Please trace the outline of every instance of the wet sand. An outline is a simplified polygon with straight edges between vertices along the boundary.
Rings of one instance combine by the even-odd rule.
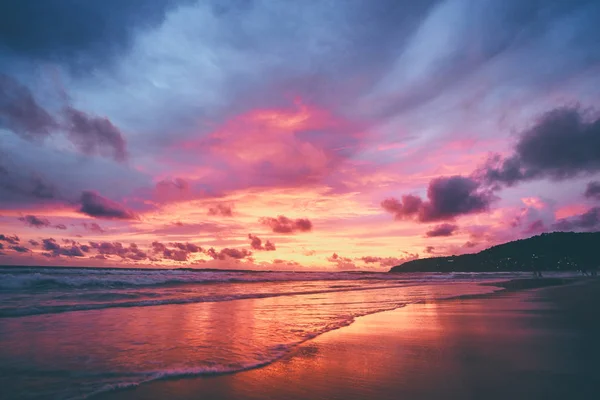
[[[491,296],[410,305],[400,309],[359,318],[350,326],[324,334],[298,347],[294,353],[266,367],[230,375],[158,381],[127,390],[104,394],[94,399],[411,399],[445,398],[450,399],[564,399],[600,399],[600,280],[586,280],[562,286],[529,289],[541,285],[560,282],[516,283],[508,284],[505,291]]]

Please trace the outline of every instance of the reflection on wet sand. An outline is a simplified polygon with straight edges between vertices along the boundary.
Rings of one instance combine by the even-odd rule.
[[[544,300],[537,291],[498,295],[488,299],[474,299],[412,305],[393,311],[380,313],[361,318],[350,326],[330,332],[300,346],[294,354],[266,367],[232,375],[156,382],[130,391],[108,394],[102,398],[119,399],[204,399],[374,399],[423,398],[582,398],[598,389],[582,362],[587,360],[580,342],[581,332],[561,320],[558,316],[563,311],[554,303]]]

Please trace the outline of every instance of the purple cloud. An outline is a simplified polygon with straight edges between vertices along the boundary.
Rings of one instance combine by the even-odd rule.
[[[565,107],[546,112],[532,128],[521,133],[514,149],[514,154],[504,159],[498,156],[492,157],[476,174],[489,184],[495,185],[500,184],[511,186],[519,182],[547,177],[556,180],[562,180],[582,174],[587,174],[600,171],[600,118],[590,118],[582,109]]]
[[[233,210],[231,205],[225,204],[217,204],[214,206],[209,208],[208,213],[208,215],[214,216],[221,215],[219,216],[231,217],[233,214]]]
[[[137,218],[134,213],[125,209],[122,205],[101,196],[97,193],[92,191],[83,191],[80,200],[81,207],[79,211],[85,214],[93,217],[109,219],[123,219],[128,220]]]
[[[96,155],[109,156],[120,162],[124,162],[127,158],[126,143],[120,130],[116,127],[106,118],[89,116],[88,114],[70,107],[66,107],[65,112],[68,136],[72,143],[83,153],[89,155]]]
[[[436,226],[432,229],[426,232],[426,236],[429,237],[443,237],[452,236],[458,228],[458,226],[453,224],[444,223]]]
[[[41,228],[50,226],[50,222],[48,219],[42,218],[32,215],[26,215],[26,216],[18,218],[18,220],[23,222],[27,225],[31,227],[37,228]]]
[[[401,202],[395,198],[388,198],[381,203],[382,208],[386,211],[393,214],[396,220],[415,219],[420,222],[428,222],[444,220],[450,220],[458,216],[482,212],[488,210],[493,198],[490,193],[480,189],[479,183],[471,178],[460,176],[453,176],[449,177],[442,177],[434,179],[430,182],[427,193],[428,200],[422,200],[419,196],[409,195],[402,196]]]
[[[249,234],[248,237],[249,238],[251,242],[250,244],[252,249],[257,250],[271,251],[275,251],[276,249],[276,245],[268,240],[267,240],[263,246],[263,244],[261,239],[255,235]]]
[[[600,182],[590,182],[587,186],[586,190],[584,194],[585,197],[593,199],[600,200]]]
[[[43,138],[49,135],[58,125],[52,116],[43,108],[37,103],[29,89],[19,83],[6,75],[0,73],[0,128],[5,127],[22,137],[29,140],[36,138]]]
[[[312,229],[312,225],[311,221],[306,218],[301,218],[293,220],[287,217],[281,215],[276,218],[270,217],[264,217],[259,220],[260,223],[271,228],[273,232],[278,233],[284,233],[286,234],[298,232],[307,232]]]
[[[15,235],[11,236],[3,235],[5,234],[0,234],[0,241],[6,241],[7,243],[15,245],[19,244],[20,240],[20,238],[19,237]]]
[[[595,231],[600,230],[600,207],[593,207],[584,213],[576,216],[559,220],[554,224],[554,228],[559,230],[566,231],[576,230],[579,231]]]

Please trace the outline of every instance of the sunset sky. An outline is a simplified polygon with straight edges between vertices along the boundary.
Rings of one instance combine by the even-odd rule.
[[[23,0],[0,3],[0,264],[332,270],[384,270],[410,259],[479,251],[494,244],[551,231],[598,231],[600,222],[600,2],[593,0],[331,0],[327,1],[217,0],[107,0],[101,1]]]

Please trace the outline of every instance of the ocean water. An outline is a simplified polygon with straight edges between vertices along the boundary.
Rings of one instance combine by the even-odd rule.
[[[295,346],[325,332],[351,324],[359,316],[402,307],[410,303],[455,297],[460,295],[494,292],[498,287],[479,285],[485,282],[501,281],[523,275],[511,273],[467,274],[407,274],[328,272],[254,272],[77,268],[6,268],[0,268],[0,399],[85,399],[99,393],[133,386],[159,379],[232,373],[266,365],[293,351]]]

